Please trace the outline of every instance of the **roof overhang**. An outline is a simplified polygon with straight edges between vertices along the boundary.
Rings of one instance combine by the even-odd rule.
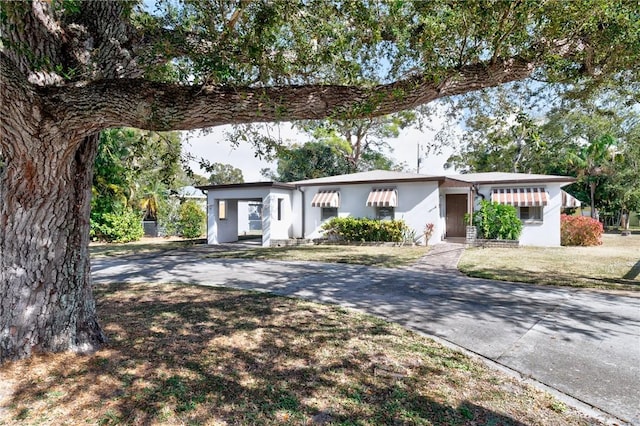
[[[425,182],[435,182],[442,181],[446,178],[443,176],[427,176],[423,177],[415,177],[400,179],[377,179],[355,180],[339,180],[323,182],[295,183],[296,187],[326,186],[341,185],[367,184],[374,185],[397,184],[402,183]]]
[[[466,185],[521,185],[534,184],[557,183],[562,183],[564,186],[576,182],[576,178],[561,176],[549,176],[544,178],[520,179],[470,179],[446,177],[446,181],[456,182]]]
[[[277,182],[251,182],[249,183],[223,184],[217,185],[210,185],[196,186],[196,188],[204,191],[222,189],[249,189],[264,188],[287,189],[296,189],[296,186],[292,184]]]

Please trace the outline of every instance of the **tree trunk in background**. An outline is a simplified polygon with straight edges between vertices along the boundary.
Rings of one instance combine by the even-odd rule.
[[[595,201],[594,199],[595,195],[595,191],[596,183],[592,181],[589,186],[590,186],[590,192],[591,212],[591,218],[596,219],[598,219],[595,208]]]
[[[91,136],[78,143],[70,144],[69,139],[53,132],[35,137],[28,133],[29,125],[20,134],[11,134],[12,139],[21,138],[20,149],[13,152],[4,152],[6,168],[0,175],[0,230],[0,280],[3,284],[0,296],[0,362],[27,357],[36,352],[73,350],[79,352],[93,351],[105,338],[97,321],[90,274],[90,261],[88,252],[91,187],[94,160],[97,152],[98,136]],[[3,128],[3,138],[7,136],[7,128]]]

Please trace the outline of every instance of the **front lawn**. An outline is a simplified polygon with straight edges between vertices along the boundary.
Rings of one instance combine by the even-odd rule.
[[[429,248],[422,246],[358,246],[336,245],[315,245],[313,246],[304,246],[257,248],[220,251],[209,254],[205,257],[212,258],[228,258],[266,260],[303,261],[355,264],[371,266],[396,268],[412,265],[428,252]]]
[[[458,267],[462,272],[470,276],[500,280],[550,285],[627,290],[640,290],[640,234],[623,237],[618,234],[604,234],[602,246],[586,247],[561,247],[555,248],[521,247],[516,249],[480,248],[467,249],[460,260]]]
[[[171,238],[161,238],[163,237],[149,238],[145,237],[137,241],[126,243],[117,243],[95,242],[90,243],[89,247],[89,251],[92,258],[125,256],[136,255],[149,255],[162,253],[167,251],[185,248],[204,243],[203,239],[184,239],[175,237]]]
[[[317,424],[364,425],[406,424],[417,425],[574,425],[597,424],[547,394],[489,368],[479,362],[400,327],[375,318],[335,307],[250,292],[193,286],[140,284],[114,284],[96,288],[98,308],[110,343],[93,355],[56,354],[38,355],[28,360],[4,364],[0,370],[0,424],[39,424],[62,425],[94,424],[227,425]]]

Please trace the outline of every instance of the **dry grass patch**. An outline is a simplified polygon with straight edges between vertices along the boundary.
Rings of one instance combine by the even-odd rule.
[[[300,246],[242,249],[216,252],[205,256],[209,258],[224,258],[295,261],[311,261],[333,263],[357,264],[362,265],[394,268],[407,266],[414,263],[427,253],[428,248],[423,246],[358,246],[336,245],[315,245],[311,246]]]
[[[321,424],[362,425],[399,424],[430,425],[571,425],[598,424],[564,406],[552,397],[490,369],[464,355],[384,321],[334,307],[261,294],[190,286],[141,284],[113,285],[96,289],[103,325],[111,343],[92,356],[65,354],[35,356],[29,360],[6,364],[0,368],[0,381],[6,388],[0,404],[0,424],[87,424],[193,424],[214,425],[237,424]]]
[[[602,246],[586,247],[559,247],[555,248],[521,247],[516,249],[482,248],[466,249],[457,267],[464,273],[471,276],[501,280],[549,285],[628,290],[640,290],[640,235],[623,236],[605,233]]]
[[[91,258],[124,256],[135,255],[146,255],[190,247],[205,242],[201,239],[183,239],[174,237],[170,238],[142,238],[141,240],[127,243],[115,243],[93,242],[89,246]]]

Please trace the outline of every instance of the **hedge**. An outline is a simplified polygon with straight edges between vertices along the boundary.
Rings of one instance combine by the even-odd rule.
[[[562,213],[561,218],[561,245],[566,246],[593,246],[602,244],[601,237],[604,231],[602,223],[590,217],[576,216],[570,216]]]
[[[403,242],[410,233],[410,229],[403,220],[396,220],[384,221],[375,219],[346,217],[342,218],[335,217],[324,223],[322,227],[327,237],[349,242]]]

